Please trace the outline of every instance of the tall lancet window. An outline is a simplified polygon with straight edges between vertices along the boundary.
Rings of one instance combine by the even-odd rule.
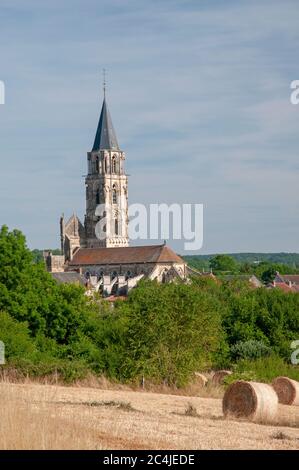
[[[101,191],[97,190],[96,195],[96,204],[100,204],[100,192]]]
[[[107,158],[105,158],[104,161],[104,170],[106,174],[107,172]]]
[[[113,204],[117,204],[117,192],[116,185],[113,185],[112,190],[112,202]]]
[[[115,228],[114,232],[115,230],[115,235],[119,235],[119,228],[118,219],[116,218],[114,222],[115,222],[114,225],[115,225],[114,230]]]
[[[99,171],[99,158],[100,157],[96,156],[95,163],[95,172],[98,173]]]
[[[112,172],[113,174],[117,173],[116,169],[117,169],[116,159],[115,154],[112,158]]]

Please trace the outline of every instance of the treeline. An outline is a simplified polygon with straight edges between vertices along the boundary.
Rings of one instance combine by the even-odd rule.
[[[282,254],[271,254],[259,255],[258,253],[255,259],[253,255],[239,254],[232,255],[222,254],[207,256],[183,256],[188,265],[200,271],[211,271],[215,274],[221,275],[230,274],[254,274],[265,283],[271,282],[274,278],[277,271],[281,274],[299,274],[299,263],[289,262],[292,260],[296,260],[299,255],[296,254],[292,255],[280,253]]]
[[[21,232],[15,230],[10,232],[4,225],[0,232],[0,340],[4,342],[6,350],[6,364],[0,367],[17,370],[19,374],[34,376],[44,376],[55,373],[66,381],[83,378],[88,374],[105,375],[113,380],[138,383],[142,380],[178,386],[186,385],[195,371],[213,368],[233,367],[238,376],[270,380],[277,374],[299,378],[298,368],[290,364],[291,342],[299,338],[299,295],[295,293],[285,294],[277,290],[253,289],[246,284],[238,282],[229,283],[197,278],[188,283],[157,284],[151,281],[143,281],[133,290],[125,301],[118,300],[113,308],[105,301],[99,298],[90,299],[80,286],[57,284],[46,271],[42,263],[35,263],[32,255]]]
[[[250,264],[254,264],[264,262],[275,264],[282,264],[287,265],[291,267],[295,267],[299,268],[299,253],[288,253],[283,252],[279,253],[230,253],[226,255],[232,258],[240,265],[247,263]],[[184,256],[185,260],[191,263],[195,263],[195,262],[204,264],[205,266],[209,266],[209,261],[217,255],[215,254],[211,254],[209,255],[188,255]]]

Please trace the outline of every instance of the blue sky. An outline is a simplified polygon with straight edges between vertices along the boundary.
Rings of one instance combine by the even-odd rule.
[[[108,103],[121,148],[126,152],[130,202],[204,203],[204,244],[200,253],[252,251],[299,251],[298,135],[299,107],[290,104],[290,82],[299,78],[298,56],[299,18],[298,1],[168,0],[82,0],[41,2],[37,0],[0,0],[0,78],[6,85],[6,104],[0,106],[0,223],[19,228],[27,235],[29,247],[59,247],[58,220],[63,211],[67,217],[75,210],[83,219],[85,204],[84,175],[86,171],[86,153],[92,146],[102,100],[101,69],[107,68]],[[180,242],[169,243],[178,251],[183,251]]]

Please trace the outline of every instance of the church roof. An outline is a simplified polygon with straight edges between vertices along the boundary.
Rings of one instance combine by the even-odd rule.
[[[100,117],[98,125],[94,143],[92,151],[96,151],[101,149],[112,150],[119,150],[119,147],[115,131],[113,126],[111,117],[106,103],[106,99],[104,98]]]
[[[82,248],[77,251],[72,259],[69,263],[69,266],[96,265],[102,265],[111,264],[115,265],[124,264],[147,263],[177,263],[181,264],[184,263],[183,259],[175,253],[170,248],[163,244],[164,245],[154,245],[130,247],[96,248]]]
[[[52,277],[59,283],[68,284],[76,284],[85,285],[85,282],[83,276],[76,272],[51,272]]]

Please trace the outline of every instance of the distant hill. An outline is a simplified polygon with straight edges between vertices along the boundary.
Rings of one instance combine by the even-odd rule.
[[[286,253],[282,252],[280,253],[232,253],[228,255],[235,259],[238,263],[242,264],[247,263],[251,264],[263,262],[267,261],[274,264],[283,264],[288,265],[293,268],[299,268],[299,253]],[[217,254],[210,254],[208,255],[187,255],[183,257],[187,263],[199,269],[209,269],[209,260]]]

